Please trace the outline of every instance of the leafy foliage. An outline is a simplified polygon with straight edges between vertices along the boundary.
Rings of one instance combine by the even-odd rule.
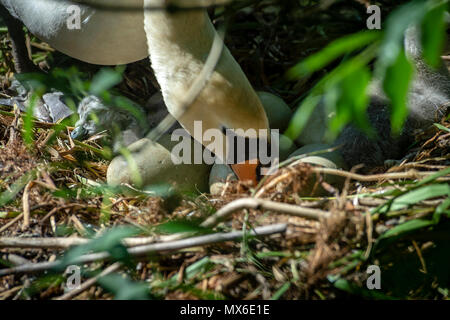
[[[419,26],[422,34],[421,41],[424,57],[429,64],[434,67],[438,66],[442,50],[445,30],[445,12],[447,8],[447,1],[427,1],[417,0],[402,6],[395,10],[388,18],[382,31],[376,32],[364,31],[336,40],[324,49],[306,59],[290,69],[286,74],[287,80],[300,79],[309,74],[317,71],[339,58],[350,55],[347,60],[342,60],[341,64],[321,80],[299,106],[285,135],[295,139],[300,135],[314,108],[321,100],[320,96],[324,96],[328,109],[337,113],[330,126],[329,140],[333,139],[345,125],[351,122],[368,134],[373,136],[373,132],[369,129],[365,114],[367,103],[367,85],[370,80],[382,81],[384,90],[391,102],[391,126],[394,133],[399,133],[408,114],[406,105],[409,85],[414,73],[414,67],[406,56],[403,46],[405,30],[409,27],[415,25]],[[367,67],[375,59],[375,70],[373,75],[369,75]],[[371,50],[365,50],[358,54],[360,50],[368,46]]]

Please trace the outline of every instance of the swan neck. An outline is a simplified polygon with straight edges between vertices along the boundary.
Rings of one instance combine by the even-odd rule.
[[[181,11],[177,12],[157,11],[146,13],[146,17],[147,31],[152,38],[163,39],[170,42],[185,43],[195,43],[199,40],[203,41],[208,40],[212,41],[214,35],[214,31],[205,10],[197,10],[195,11]]]

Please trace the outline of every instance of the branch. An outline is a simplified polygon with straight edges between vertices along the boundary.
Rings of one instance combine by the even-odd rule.
[[[425,178],[433,175],[438,173],[438,171],[425,172],[421,172],[412,170],[406,172],[390,173],[381,174],[365,175],[358,174],[337,169],[325,168],[315,167],[311,170],[317,173],[328,174],[332,175],[339,176],[351,179],[364,182],[374,182],[382,180],[386,180],[395,179],[395,180],[402,179],[416,179]],[[438,179],[435,180],[439,181]]]
[[[33,181],[29,181],[25,188],[22,199],[23,211],[23,220],[24,218],[23,224],[21,228],[22,232],[29,228],[30,222],[30,214],[29,197],[29,193],[33,185]]]
[[[7,237],[0,237],[0,248],[23,248],[46,249],[66,249],[73,246],[82,245],[88,243],[91,239],[87,239],[78,237],[63,238],[61,237],[49,238],[29,238]],[[126,238],[122,240],[123,244],[127,247],[131,247],[150,244],[155,242],[158,238],[156,237],[138,237],[134,238]]]
[[[6,230],[13,225],[18,221],[24,216],[23,212],[16,217],[10,221],[0,228],[0,233],[1,233]],[[1,246],[1,240],[0,242],[0,248]]]
[[[215,226],[221,221],[225,219],[237,210],[246,209],[263,209],[304,218],[318,220],[329,217],[329,212],[316,209],[306,208],[294,205],[253,198],[244,198],[233,201],[220,209],[213,215],[206,219],[201,225],[202,227],[211,228]],[[78,238],[18,238],[0,237],[0,248],[16,248],[65,249],[73,246],[86,244],[90,239]],[[139,238],[125,238],[122,242],[127,247],[133,247],[145,245],[153,243],[158,239],[157,237],[141,237]],[[179,240],[191,234],[188,232],[161,237],[159,239],[164,242]]]
[[[219,233],[191,238],[165,243],[158,243],[135,247],[128,249],[128,253],[132,256],[140,256],[157,253],[166,253],[172,251],[193,247],[204,246],[220,242],[233,241],[241,239],[244,235],[244,231],[235,231],[227,233]],[[32,264],[27,264],[15,267],[0,270],[0,276],[10,275],[8,274],[26,273],[43,271],[62,266],[61,262],[57,261],[55,262],[47,262]],[[250,231],[246,231],[246,235],[253,236],[262,236],[285,232],[287,228],[287,224],[275,224],[256,228]],[[77,264],[83,264],[110,258],[110,254],[107,252],[100,252],[81,256],[72,263]]]
[[[249,209],[261,209],[270,210],[281,213],[316,220],[329,217],[329,213],[321,210],[301,207],[299,206],[253,198],[244,198],[233,201],[220,209],[201,224],[202,227],[213,227],[220,221],[231,215],[235,211],[248,208]]]

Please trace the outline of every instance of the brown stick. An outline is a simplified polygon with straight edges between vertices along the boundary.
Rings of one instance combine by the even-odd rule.
[[[204,246],[220,242],[235,241],[242,238],[244,235],[244,231],[234,231],[227,233],[219,233],[196,237],[164,243],[157,243],[135,247],[128,249],[128,253],[132,256],[142,256],[154,253],[158,253],[162,254],[168,252],[193,247]],[[47,262],[32,264],[27,264],[5,269],[0,269],[0,276],[11,274],[36,272],[48,270],[60,266],[59,260],[54,262]],[[287,228],[287,224],[275,224],[256,228],[245,232],[250,236],[262,236],[285,232]],[[110,254],[107,252],[100,252],[80,256],[72,263],[77,264],[82,264],[89,263],[100,260],[104,260],[110,258]]]
[[[311,171],[318,173],[334,175],[348,178],[364,182],[374,182],[376,181],[394,179],[392,180],[405,179],[414,179],[425,178],[432,175],[437,173],[436,171],[432,172],[420,172],[412,170],[405,172],[391,173],[368,175],[363,175],[349,172],[341,170],[328,168],[314,167]]]
[[[0,248],[27,248],[50,249],[66,249],[73,246],[85,244],[89,242],[89,239],[82,238],[78,237],[62,238],[30,238],[8,237],[0,237]],[[123,244],[128,247],[131,247],[153,243],[159,238],[155,237],[142,237],[140,238],[126,238],[123,240]],[[20,218],[19,216],[14,219]]]
[[[242,209],[262,209],[269,210],[281,213],[316,220],[329,217],[329,213],[321,210],[301,207],[299,206],[253,198],[244,198],[233,201],[220,209],[201,224],[202,227],[213,227],[220,221],[224,219],[236,211]]]
[[[29,196],[29,192],[33,185],[33,181],[29,181],[24,190],[24,191],[22,199],[23,211],[23,224],[21,230],[24,231],[29,228],[30,222],[30,215]]]
[[[6,230],[11,226],[15,224],[17,222],[22,219],[23,215],[23,213],[20,214],[9,222],[0,228],[0,233],[1,233]]]
[[[53,215],[57,212],[61,210],[62,210],[75,207],[83,207],[86,205],[76,203],[72,203],[70,204],[65,205],[58,207],[56,207],[51,210],[40,220],[39,224],[41,224],[41,225]]]

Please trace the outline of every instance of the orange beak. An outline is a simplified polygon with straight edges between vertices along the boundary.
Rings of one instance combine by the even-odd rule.
[[[257,183],[257,171],[258,163],[252,163],[251,164],[249,160],[246,161],[241,163],[236,164],[232,164],[231,167],[237,176],[239,180],[244,181],[251,180],[255,186]]]

